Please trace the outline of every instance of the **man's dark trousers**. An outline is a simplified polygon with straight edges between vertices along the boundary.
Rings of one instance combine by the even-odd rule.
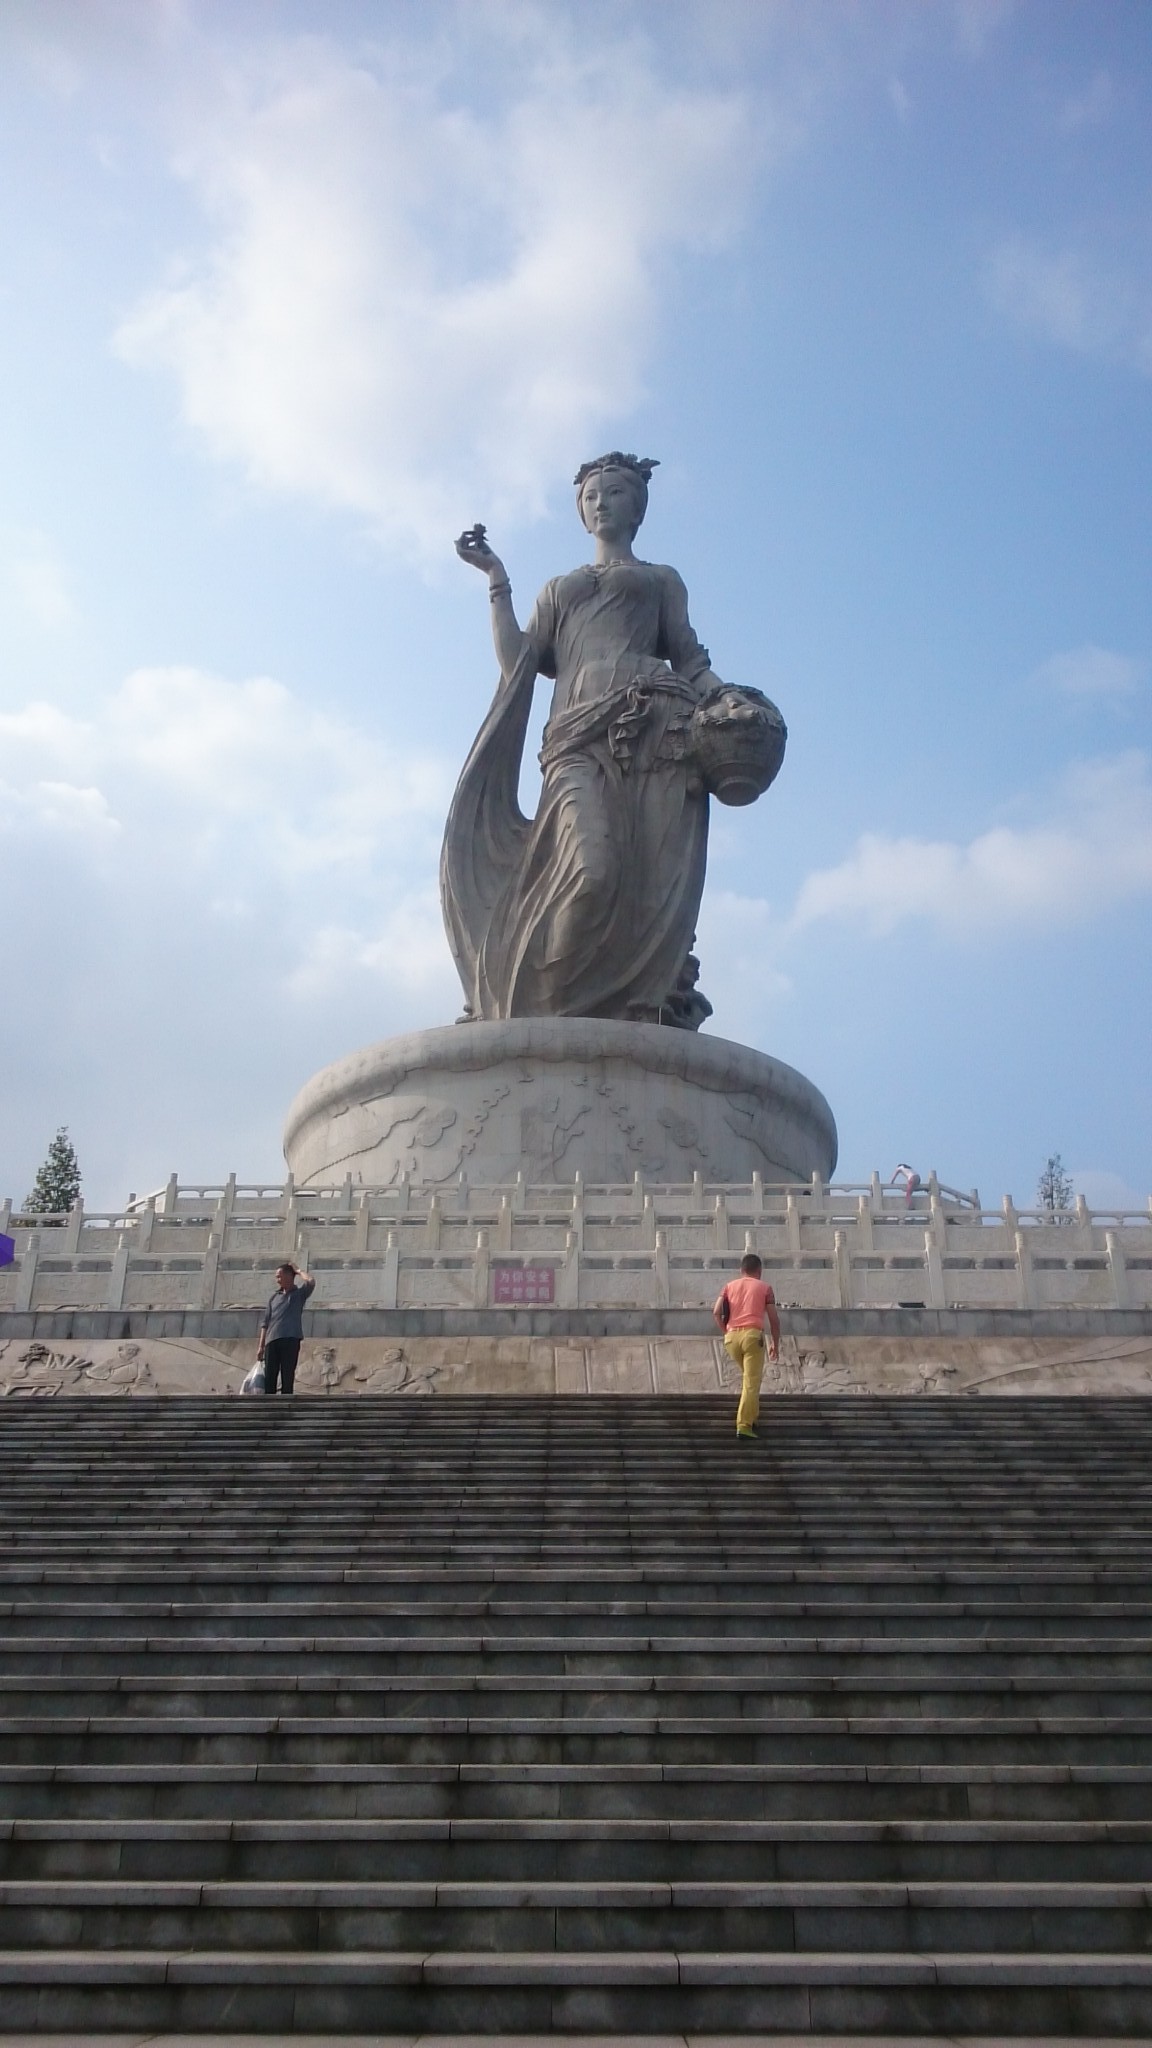
[[[264,1356],[265,1378],[265,1394],[276,1394],[278,1376],[282,1384],[282,1394],[293,1395],[295,1373],[301,1344],[301,1339],[275,1338],[266,1341]]]

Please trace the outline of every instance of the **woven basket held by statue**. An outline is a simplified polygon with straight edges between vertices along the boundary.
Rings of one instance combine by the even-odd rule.
[[[726,805],[745,806],[756,800],[773,783],[783,760],[788,731],[778,708],[756,689],[725,686],[710,692],[696,708],[691,721],[691,746],[705,785],[711,795]]]

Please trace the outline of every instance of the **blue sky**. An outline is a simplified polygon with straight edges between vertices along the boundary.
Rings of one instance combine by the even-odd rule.
[[[715,1029],[799,1065],[833,1104],[845,1179],[904,1160],[1024,1204],[1053,1149],[1097,1204],[1142,1203],[1152,1182],[1149,906],[1152,899],[1152,12],[1144,0],[756,0],[353,4],[353,0],[8,0],[0,15],[0,780],[5,940],[0,1192],[23,1197],[58,1122],[69,1124],[94,1206],[166,1179],[279,1178],[284,1110],[313,1070],[366,1041],[453,1018],[459,993],[440,927],[435,874],[446,801],[495,681],[483,587],[453,557],[452,534],[481,517],[506,558],[523,616],[538,585],[585,554],[568,481],[582,458],[615,444],[661,459],[639,552],[678,567],[718,673],[768,690],[791,729],[782,777],[753,812],[715,811],[699,951]]]

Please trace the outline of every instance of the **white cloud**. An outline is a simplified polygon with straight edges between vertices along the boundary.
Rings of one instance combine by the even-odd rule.
[[[36,781],[23,788],[15,788],[0,782],[0,831],[25,835],[43,833],[105,842],[121,832],[120,821],[113,815],[100,789],[58,781]]]
[[[433,756],[400,756],[377,738],[298,701],[283,684],[265,677],[233,682],[187,666],[136,670],[83,721],[43,702],[0,717],[9,775],[22,766],[28,788],[44,776],[98,775],[122,818],[133,818],[137,834],[156,835],[159,854],[165,827],[179,828],[184,853],[276,872],[285,880],[373,863],[398,847],[415,826],[428,828],[444,814],[451,786],[450,766]]]
[[[9,608],[37,627],[51,632],[69,624],[74,616],[74,606],[68,590],[63,567],[50,541],[38,530],[9,527],[0,529],[0,592]]]
[[[1060,346],[1152,375],[1152,284],[1141,275],[1076,249],[1048,250],[1019,236],[1005,241],[991,256],[985,284],[993,306],[1016,324]]]
[[[438,896],[435,888],[417,887],[386,906],[383,916],[373,920],[371,932],[334,923],[323,926],[310,935],[308,947],[288,981],[293,994],[306,1001],[328,1000],[354,980],[365,976],[379,984],[401,989],[407,997],[420,999],[427,1015],[446,1020],[458,1012],[463,999],[444,933]]]
[[[958,45],[965,55],[976,58],[982,57],[994,37],[1006,23],[1015,9],[1015,0],[955,0],[954,11],[955,32]]]
[[[104,1158],[95,1200],[121,1200],[127,1183],[154,1185],[177,1160],[190,1179],[228,1169],[275,1175],[279,1118],[308,1073],[354,1047],[393,1032],[452,1020],[460,1000],[431,883],[454,763],[403,756],[387,736],[322,714],[270,677],[233,681],[187,668],[140,670],[77,718],[50,703],[27,704],[0,717],[0,841],[10,885],[4,908],[6,1053],[24,1092],[6,1106],[5,1144],[23,1117],[23,1146],[44,1149],[24,1097],[53,1120],[101,1126]]]
[[[912,110],[912,98],[907,88],[899,76],[893,75],[888,82],[888,97],[898,117],[902,122],[907,120]]]
[[[697,952],[702,962],[701,987],[715,1007],[707,1028],[719,1035],[750,1044],[761,1044],[774,1016],[792,999],[793,982],[778,964],[781,929],[778,916],[768,901],[711,885],[705,891],[700,913]]]
[[[1146,680],[1149,672],[1149,662],[1098,647],[1092,643],[1056,654],[1037,667],[1029,679],[1034,684],[1070,697],[1100,700],[1109,698],[1124,699],[1132,697]]]
[[[1106,70],[1098,69],[1087,84],[1078,92],[1068,95],[1059,109],[1058,125],[1066,133],[1076,133],[1084,130],[1097,128],[1108,120],[1115,106],[1116,92],[1111,78]]]
[[[186,420],[219,459],[240,464],[257,485],[302,494],[361,515],[383,540],[439,551],[465,517],[519,518],[542,510],[546,489],[635,405],[664,319],[664,265],[672,253],[720,246],[734,233],[755,167],[795,138],[796,122],[735,92],[667,82],[641,39],[587,37],[553,10],[489,8],[472,28],[463,14],[454,67],[435,37],[419,62],[394,48],[372,68],[317,37],[266,45],[199,99],[176,165],[212,226],[211,241],[134,306],[115,337],[124,358],[174,374]],[[495,57],[511,89],[469,102],[476,66]]]
[[[989,931],[1058,926],[1088,919],[1127,899],[1152,894],[1152,782],[1147,755],[1135,751],[1111,760],[1101,760],[1074,771],[1058,791],[1048,819],[1029,827],[996,827],[965,843],[864,834],[846,862],[808,875],[799,892],[790,924],[795,931],[827,918],[852,917],[873,933],[886,934],[907,920],[918,919],[974,937]]]
[[[1128,1183],[1123,1176],[1108,1169],[1094,1168],[1074,1169],[1070,1175],[1076,1192],[1083,1195],[1090,1209],[1149,1212],[1149,1196],[1147,1192],[1142,1194]]]

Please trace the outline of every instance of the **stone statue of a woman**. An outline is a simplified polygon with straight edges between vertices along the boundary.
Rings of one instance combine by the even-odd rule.
[[[729,691],[716,676],[689,620],[685,586],[674,569],[638,560],[632,544],[645,513],[653,462],[614,451],[582,466],[576,479],[578,513],[594,541],[594,560],[546,584],[524,629],[517,623],[507,572],[479,526],[459,538],[456,552],[488,578],[500,679],[497,694],[464,767],[449,814],[441,863],[443,916],[472,1017],[488,1020],[525,1016],[576,1016],[698,1026],[711,1008],[694,987],[697,965],[691,953],[705,873],[709,787],[727,801],[746,802],[768,784],[782,757],[785,730],[777,712],[755,691]],[[535,818],[524,818],[516,796],[535,679],[540,673],[556,682],[541,753],[542,791]],[[755,758],[751,781],[720,787],[703,762],[717,731],[736,735],[736,755]]]

